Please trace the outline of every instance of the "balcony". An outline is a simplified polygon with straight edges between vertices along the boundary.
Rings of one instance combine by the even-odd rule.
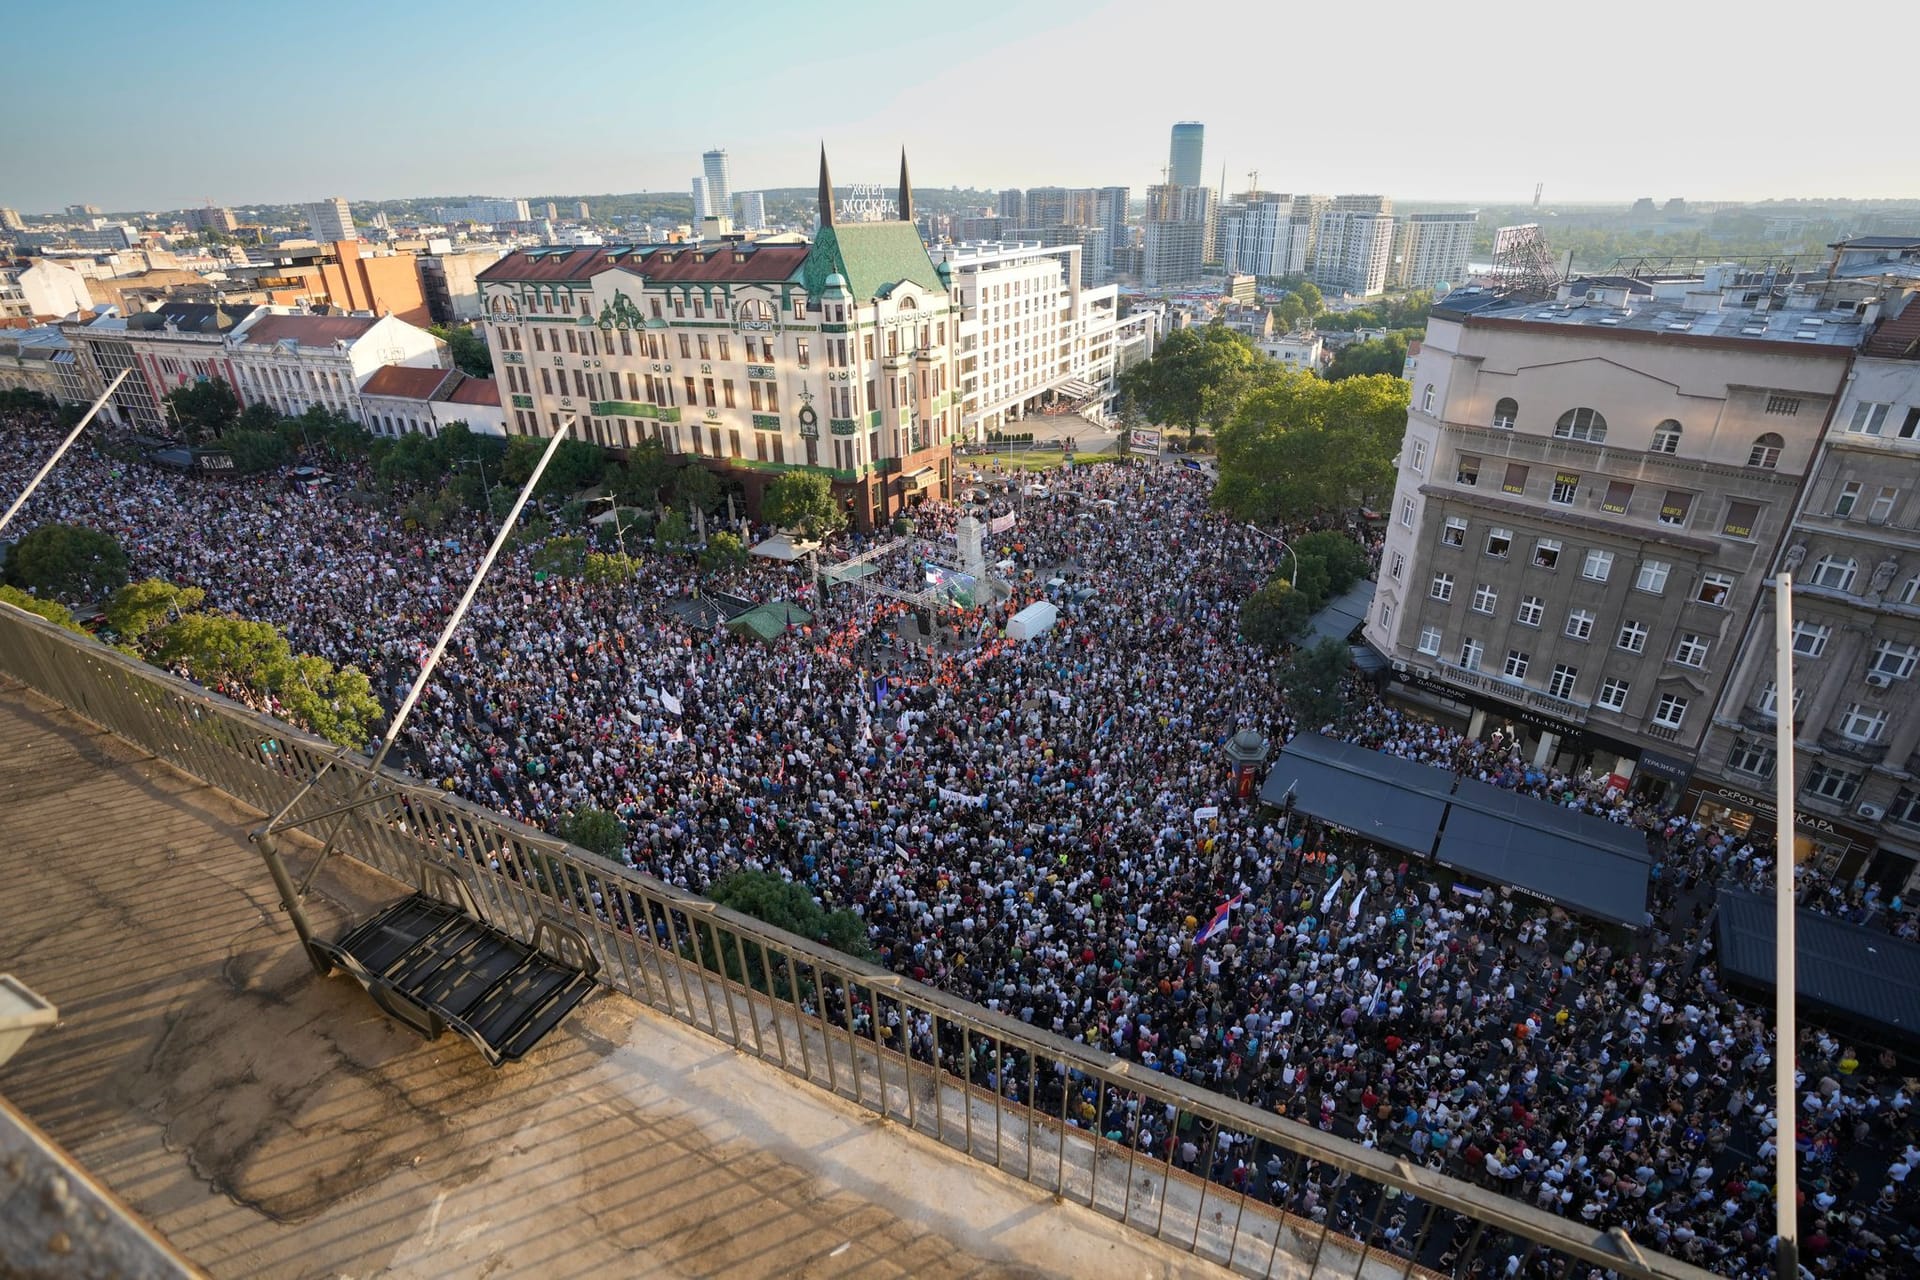
[[[1819,744],[1824,751],[1870,765],[1879,763],[1888,755],[1889,747],[1885,742],[1863,742],[1832,730],[1827,730],[1820,733]]]

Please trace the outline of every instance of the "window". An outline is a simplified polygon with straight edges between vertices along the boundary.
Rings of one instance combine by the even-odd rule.
[[[705,406],[710,408],[717,407],[714,378],[703,378],[702,385]],[[733,456],[739,456],[737,449]]]
[[[1392,553],[1390,575],[1394,581],[1402,581],[1405,564],[1405,557],[1403,553],[1396,551]]]
[[[1844,484],[1835,502],[1832,513],[1836,518],[1846,518],[1852,516],[1864,488],[1860,482],[1851,481]]]
[[[1524,651],[1510,650],[1503,665],[1503,672],[1506,677],[1515,680],[1524,680],[1530,663],[1530,655]]]
[[[1620,711],[1625,705],[1630,686],[1628,682],[1614,677],[1609,677],[1603,680],[1595,700],[1597,706],[1610,711]]]
[[[1888,819],[1914,826],[1920,826],[1920,790],[1908,788],[1900,791],[1888,807]]]
[[[1787,416],[1797,415],[1801,406],[1801,400],[1796,397],[1777,395],[1769,395],[1765,407],[1765,413]]]
[[[1410,460],[1410,465],[1414,471],[1424,474],[1427,454],[1427,446],[1425,442],[1416,440],[1412,444]]]
[[[1802,621],[1795,623],[1792,648],[1796,655],[1808,658],[1818,658],[1822,656],[1831,634],[1830,627]]]
[[[1721,608],[1726,607],[1736,581],[1731,575],[1714,572],[1704,573],[1696,590],[1695,601]]]
[[[1580,478],[1577,474],[1565,473],[1556,473],[1550,493],[1550,502],[1561,505],[1573,505],[1577,494]]]
[[[1861,779],[1860,775],[1833,766],[1822,760],[1810,772],[1805,788],[1806,794],[1826,799],[1839,804],[1850,803],[1857,794]]]
[[[1433,578],[1430,590],[1430,597],[1443,602],[1451,601],[1454,583],[1453,576],[1446,574],[1438,574]]]
[[[1873,673],[1892,679],[1906,679],[1912,676],[1920,659],[1920,646],[1883,640],[1878,646],[1870,669]]]
[[[1912,440],[1920,437],[1920,405],[1909,409],[1898,432],[1898,438],[1905,440]]]
[[[1383,629],[1390,631],[1393,617],[1393,607],[1391,602],[1383,602],[1380,612],[1380,623]]]
[[[1594,629],[1595,616],[1590,610],[1574,610],[1569,613],[1563,632],[1569,637],[1580,640],[1589,640]]]
[[[1460,547],[1464,545],[1468,521],[1463,517],[1447,517],[1442,532],[1442,544],[1451,547]]]
[[[1434,385],[1430,383],[1425,385],[1422,398],[1422,412],[1430,414],[1433,412],[1436,396]]]
[[[1888,720],[1887,713],[1883,710],[1858,703],[1849,705],[1841,719],[1840,733],[1851,740],[1863,743],[1874,743],[1880,741],[1884,735]]]
[[[1666,562],[1655,560],[1646,560],[1639,565],[1635,583],[1636,589],[1657,595],[1663,594],[1671,566]]]
[[[1658,519],[1661,524],[1672,526],[1684,526],[1687,522],[1693,497],[1690,493],[1668,490],[1664,497]]]
[[[1456,461],[1456,482],[1467,487],[1477,487],[1480,474],[1481,458],[1462,454]]]
[[[678,341],[680,357],[684,359],[691,359],[690,336],[685,333],[678,335]]]
[[[1462,669],[1468,671],[1479,671],[1484,655],[1484,648],[1481,642],[1472,638],[1467,638],[1463,641],[1459,664]]]
[[[1486,547],[1486,555],[1505,559],[1509,553],[1513,535],[1511,530],[1494,528],[1489,531]]]
[[[809,367],[810,356],[809,343],[806,339],[798,339],[795,344],[797,368],[804,369]],[[802,305],[796,300],[796,314]]]
[[[1481,584],[1476,587],[1473,596],[1471,606],[1474,611],[1485,614],[1492,614],[1497,606],[1498,593],[1490,584]]]
[[[1709,649],[1709,642],[1702,636],[1696,633],[1683,633],[1675,647],[1673,660],[1680,665],[1696,668],[1704,667]]]
[[[1774,682],[1768,681],[1760,690],[1755,703],[1757,709],[1763,714],[1769,716],[1777,716],[1777,689]],[[1805,693],[1804,687],[1796,686],[1794,697],[1794,714],[1797,719],[1801,711]]]
[[[1536,542],[1532,560],[1533,566],[1545,569],[1555,569],[1563,546],[1558,540],[1541,539]]]
[[[1920,604],[1920,573],[1908,579],[1903,585],[1897,597],[1898,603],[1909,605]]]
[[[1442,633],[1438,628],[1427,627],[1422,630],[1417,648],[1420,653],[1433,656],[1438,654],[1442,638]]]
[[[1655,429],[1650,447],[1652,452],[1670,455],[1677,454],[1682,432],[1681,424],[1672,419],[1667,419],[1658,424]]]
[[[1622,623],[1616,641],[1616,647],[1624,651],[1637,654],[1643,652],[1649,635],[1649,629],[1642,623],[1632,620],[1628,620]]]
[[[1541,597],[1534,596],[1525,596],[1516,613],[1516,620],[1523,625],[1538,626],[1544,613],[1544,603]]]
[[[1895,486],[1883,486],[1879,490],[1869,510],[1868,519],[1874,523],[1884,523],[1889,520],[1896,504],[1899,491]]]
[[[724,361],[731,361],[729,337],[722,335],[717,337],[719,360]]]
[[[1774,469],[1777,465],[1785,441],[1779,434],[1770,432],[1757,437],[1751,449],[1747,462],[1747,466],[1765,469]]]
[[[1601,509],[1608,514],[1625,515],[1629,509],[1634,489],[1632,484],[1621,481],[1610,481],[1601,503]]]
[[[1776,756],[1772,747],[1738,738],[1732,745],[1727,762],[1728,770],[1762,778],[1769,778],[1773,775]]]
[[[1864,402],[1856,403],[1846,429],[1850,433],[1877,436],[1881,434],[1891,408],[1891,404]]]
[[[1502,398],[1497,401],[1493,415],[1492,424],[1493,428],[1510,430],[1514,428],[1517,416],[1517,401],[1511,398]]]
[[[1813,585],[1839,591],[1850,591],[1857,573],[1857,563],[1852,559],[1828,555],[1817,561],[1810,576]]]
[[[1529,467],[1515,463],[1509,463],[1502,486],[1502,491],[1511,494],[1524,494]]]
[[[1411,497],[1403,497],[1400,509],[1400,522],[1404,528],[1413,528],[1415,505]]]
[[[1609,579],[1614,556],[1612,552],[1596,549],[1589,549],[1586,554],[1583,566],[1583,577],[1598,582],[1605,582]]]
[[[1590,408],[1581,407],[1567,411],[1556,421],[1555,434],[1557,438],[1583,441],[1596,444],[1604,442],[1607,429],[1604,417]]]
[[[1548,691],[1552,696],[1564,699],[1572,699],[1577,677],[1577,668],[1563,664],[1557,664],[1549,680]]]
[[[1677,730],[1682,726],[1690,701],[1684,696],[1668,693],[1660,696],[1652,721],[1654,725],[1664,728]]]

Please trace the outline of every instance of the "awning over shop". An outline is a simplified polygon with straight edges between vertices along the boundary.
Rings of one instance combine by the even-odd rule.
[[[1297,811],[1354,832],[1371,841],[1423,856],[1430,855],[1446,806],[1446,792],[1453,779],[1449,773],[1318,735],[1301,734],[1288,744],[1268,776],[1260,797],[1269,804],[1280,806],[1291,789]]]
[[[1840,1019],[1860,1024],[1910,1043],[1920,1040],[1920,945],[1891,936],[1885,931],[1802,910],[1795,914],[1797,1006],[1811,1006]],[[1735,889],[1722,889],[1718,895],[1717,940],[1720,973],[1727,980],[1773,990],[1776,974],[1774,901],[1770,897]]]
[[[1310,618],[1307,630],[1299,642],[1300,648],[1312,648],[1328,638],[1344,642],[1352,631],[1363,622],[1372,604],[1377,584],[1370,580],[1362,580],[1340,596],[1331,601]]]
[[[1641,830],[1575,811],[1536,798],[1475,781],[1464,781],[1455,792],[1434,860],[1480,879],[1511,886],[1598,918],[1635,927],[1643,925],[1651,862]]]

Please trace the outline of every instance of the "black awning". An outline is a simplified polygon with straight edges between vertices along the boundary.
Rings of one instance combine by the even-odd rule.
[[[1355,832],[1368,840],[1422,856],[1429,856],[1446,807],[1446,794],[1453,777],[1447,772],[1314,734],[1301,734],[1289,743],[1271,770],[1260,794],[1264,802],[1280,806],[1291,788],[1297,811]]]
[[[1643,926],[1651,861],[1642,831],[1477,781],[1463,781],[1450,806],[1435,856],[1438,862],[1481,879],[1513,887],[1595,917],[1634,927]]]
[[[1795,913],[1797,1005],[1814,1007],[1841,1019],[1869,1026],[1911,1045],[1920,1041],[1920,945],[1895,937],[1881,930],[1802,910]],[[1720,971],[1727,980],[1772,990],[1775,982],[1775,910],[1772,898],[1737,889],[1722,889],[1718,896],[1717,942]]]

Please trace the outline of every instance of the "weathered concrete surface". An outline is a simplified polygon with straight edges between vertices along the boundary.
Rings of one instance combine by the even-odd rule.
[[[0,1090],[199,1265],[216,1276],[830,1276],[1221,1275],[1214,1267],[881,1122],[617,995],[596,994],[526,1062],[496,1073],[457,1037],[427,1045],[383,1016],[354,984],[311,976],[244,833],[257,817],[8,682],[0,682],[0,962],[61,1007],[62,1024],[39,1034],[0,1074]],[[397,888],[335,860],[311,898],[316,924],[331,929]]]

